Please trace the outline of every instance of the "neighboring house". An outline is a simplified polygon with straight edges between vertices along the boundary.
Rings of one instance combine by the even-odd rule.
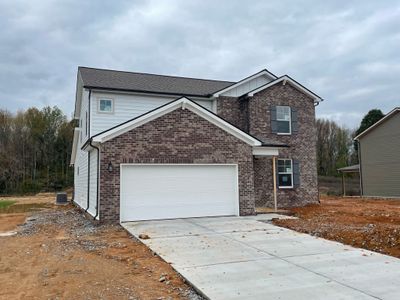
[[[71,162],[75,170],[74,202],[98,219],[112,222],[153,219],[230,215],[254,215],[256,207],[284,207],[297,206],[318,202],[316,149],[315,107],[322,99],[287,75],[278,77],[268,71],[264,70],[237,82],[209,80],[78,67],[75,115],[80,125],[75,129]]]
[[[360,172],[361,190],[362,196],[383,197],[391,197],[400,198],[400,108],[395,108],[384,117],[354,138],[358,141],[359,149]]]

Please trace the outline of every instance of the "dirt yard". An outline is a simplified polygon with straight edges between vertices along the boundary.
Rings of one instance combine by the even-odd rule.
[[[48,194],[34,197],[6,198],[17,202],[0,210],[0,299],[201,299],[168,264],[155,255],[145,246],[131,237],[119,226],[96,225],[79,210],[71,205],[65,206],[53,206],[54,195]],[[3,236],[11,231],[18,231],[14,236]]]
[[[400,258],[400,200],[392,200],[328,197],[326,196],[321,198],[321,205],[311,205],[300,208],[296,208],[289,210],[300,219],[279,220],[273,221],[277,225],[285,227],[301,232],[307,233],[346,244],[386,254]]]

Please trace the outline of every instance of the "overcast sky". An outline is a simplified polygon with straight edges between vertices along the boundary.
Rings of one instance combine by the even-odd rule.
[[[333,119],[352,128],[358,125],[362,116],[371,108],[380,108],[385,113],[400,105],[400,1],[378,1],[374,0],[354,1],[204,1],[161,1],[101,1],[64,0],[52,1],[42,0],[10,1],[0,0],[0,107],[13,112],[33,106],[58,105],[70,117],[74,106],[75,86],[77,66],[85,66],[237,81],[264,68],[279,76],[288,74],[325,99],[317,109],[317,116]]]

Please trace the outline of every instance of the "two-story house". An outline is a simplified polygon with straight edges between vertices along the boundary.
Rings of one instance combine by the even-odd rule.
[[[278,77],[265,69],[237,82],[200,79],[79,67],[77,78],[76,99],[74,115],[80,125],[75,129],[71,162],[75,170],[74,202],[98,220],[117,222],[140,220],[231,215],[254,215],[256,207],[289,207],[318,202],[316,155],[315,106],[323,99],[287,75]]]

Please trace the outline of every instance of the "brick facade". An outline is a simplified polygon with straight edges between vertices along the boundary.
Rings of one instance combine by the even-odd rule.
[[[313,99],[296,89],[289,84],[277,84],[256,94],[248,100],[249,132],[252,135],[262,140],[270,139],[287,144],[289,148],[279,150],[279,158],[290,158],[299,160],[300,172],[300,186],[292,189],[282,189],[278,190],[277,198],[279,207],[284,207],[301,206],[310,203],[317,203],[319,199],[318,189],[316,145],[315,110]],[[260,158],[254,158],[254,171],[256,206],[262,206],[273,207],[273,195],[272,162],[271,158],[265,157]],[[278,105],[283,105],[292,107],[297,109],[298,117],[298,132],[290,135],[278,135],[271,132],[270,107]]]
[[[249,123],[248,118],[248,109],[247,100],[242,99],[234,97],[220,96],[217,101],[217,113],[220,117],[246,132],[248,132],[248,127]]]
[[[101,145],[100,149],[101,153],[100,186],[100,220],[105,221],[119,222],[120,196],[120,163],[229,163],[238,164],[239,170],[239,199],[240,215],[254,214],[255,206],[252,147],[188,110],[178,109],[108,141]],[[112,172],[107,171],[109,162],[114,166]]]

